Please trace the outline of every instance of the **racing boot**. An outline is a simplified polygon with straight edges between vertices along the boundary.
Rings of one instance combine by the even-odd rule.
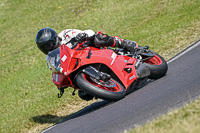
[[[96,34],[94,39],[94,43],[95,47],[106,47],[104,46],[109,47],[107,46],[122,48],[126,50],[127,51],[131,52],[135,52],[135,49],[137,49],[138,45],[136,42],[128,40],[122,39],[116,36],[110,36],[106,34],[104,34],[101,32],[97,34]]]
[[[134,51],[138,48],[138,44],[136,42],[128,40],[123,39],[119,39],[121,38],[115,36],[114,39],[114,47],[117,47],[125,49],[127,51],[132,52],[136,52]]]

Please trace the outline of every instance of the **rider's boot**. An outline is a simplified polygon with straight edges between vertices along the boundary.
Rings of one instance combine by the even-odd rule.
[[[95,35],[94,41],[94,45],[97,47],[105,47],[105,46],[107,47],[108,46],[122,48],[126,50],[127,51],[134,52],[135,50],[138,46],[138,44],[136,42],[128,40],[122,39],[116,36],[110,36],[106,34],[100,33],[99,33]]]
[[[115,36],[114,39],[114,45],[112,46],[122,48],[126,50],[127,51],[133,52],[138,48],[138,44],[136,42],[128,40],[123,39],[119,39],[121,38]]]

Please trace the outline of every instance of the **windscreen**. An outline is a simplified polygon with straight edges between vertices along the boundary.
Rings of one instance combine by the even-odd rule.
[[[60,47],[48,53],[48,55],[46,57],[47,67],[48,65],[49,69],[55,72],[61,71],[60,70],[61,61],[60,58]]]

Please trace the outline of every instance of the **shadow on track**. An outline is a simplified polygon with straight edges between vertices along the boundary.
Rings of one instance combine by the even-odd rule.
[[[37,123],[43,124],[48,123],[57,123],[66,118],[66,116],[59,116],[48,114],[44,114],[46,115],[41,115],[32,117],[32,120]]]
[[[43,124],[48,123],[58,123],[56,124],[62,123],[68,120],[76,118],[87,114],[94,111],[104,107],[105,106],[109,105],[110,104],[114,102],[111,102],[103,100],[100,100],[80,110],[79,111],[74,113],[70,115],[64,116],[57,116],[49,114],[42,115],[36,116],[35,116],[31,118],[34,122]]]
[[[103,100],[100,100],[96,102],[70,115],[64,116],[57,116],[49,114],[41,115],[32,117],[32,119],[34,122],[43,124],[48,123],[56,123],[55,125],[62,123],[71,119],[73,119],[79,117],[80,117],[87,114],[104,107],[114,103],[116,102],[112,102]],[[145,86],[153,81],[151,80],[149,80],[147,81],[138,87],[127,92],[126,95],[128,95],[138,90],[144,86]]]

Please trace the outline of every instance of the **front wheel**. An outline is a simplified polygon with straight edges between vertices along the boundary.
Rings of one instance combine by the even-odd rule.
[[[110,101],[116,101],[121,99],[125,97],[125,90],[123,86],[119,83],[113,79],[111,79],[106,82],[99,80],[97,80],[88,75],[84,73],[80,73],[77,77],[76,79],[76,83],[78,86],[89,94],[95,97]]]
[[[154,58],[153,56],[152,58],[145,61],[144,62],[145,65],[149,68],[150,72],[149,80],[150,79],[157,79],[162,77],[166,75],[168,68],[167,62],[165,61],[163,57],[162,57],[158,54],[152,51],[149,51],[154,54]]]

